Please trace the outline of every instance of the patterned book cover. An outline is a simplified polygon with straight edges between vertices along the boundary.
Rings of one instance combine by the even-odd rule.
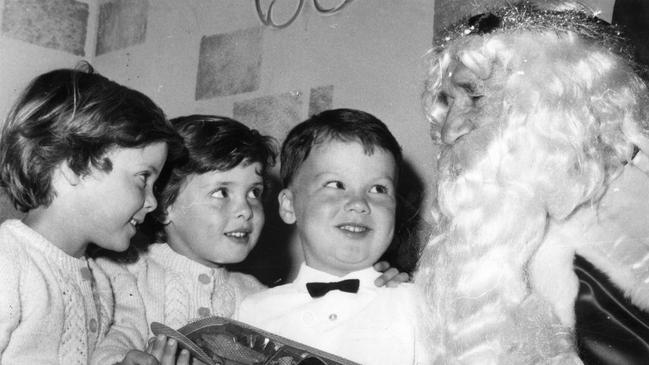
[[[283,337],[262,330],[238,321],[222,317],[209,317],[188,324],[177,330],[157,322],[151,324],[152,332],[156,335],[161,334],[177,340],[181,347],[186,349],[197,359],[208,365],[361,365],[354,362]]]

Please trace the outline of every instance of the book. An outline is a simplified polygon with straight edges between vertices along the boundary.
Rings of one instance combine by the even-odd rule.
[[[185,348],[197,359],[208,365],[360,365],[360,364],[260,329],[241,322],[223,317],[215,316],[201,319],[190,323],[177,330],[157,322],[151,323],[151,330],[156,335],[162,334],[177,341],[180,348]]]

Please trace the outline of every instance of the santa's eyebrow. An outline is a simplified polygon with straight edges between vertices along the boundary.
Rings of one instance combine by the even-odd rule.
[[[483,92],[482,88],[478,83],[474,82],[466,81],[468,82],[458,82],[457,85],[458,87],[463,89],[468,93],[473,95],[478,94],[482,94]]]

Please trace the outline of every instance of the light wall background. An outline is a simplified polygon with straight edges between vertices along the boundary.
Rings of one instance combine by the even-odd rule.
[[[320,15],[308,0],[293,24],[283,29],[264,26],[259,20],[252,0],[0,0],[0,115],[4,116],[29,80],[41,73],[55,68],[72,67],[80,60],[88,60],[102,75],[147,94],[164,109],[169,117],[198,113],[230,116],[275,137],[281,142],[287,130],[313,113],[324,109],[346,107],[366,110],[385,122],[403,146],[406,163],[402,195],[408,209],[405,215],[404,241],[419,242],[431,220],[427,213],[434,194],[431,188],[435,180],[434,156],[436,152],[429,139],[427,124],[422,112],[420,99],[426,67],[425,56],[431,45],[434,30],[467,13],[475,13],[487,4],[500,1],[356,0],[334,15]],[[268,224],[259,248],[246,267],[269,284],[291,275],[299,257],[294,242],[274,211],[273,201],[269,202]],[[274,19],[280,23],[293,13],[300,0],[278,0]],[[394,263],[411,270],[416,247],[409,246],[393,255]],[[603,18],[610,21],[614,0],[592,0],[591,4],[600,10]],[[0,197],[0,220],[21,215]],[[341,0],[320,0],[324,6],[336,6]],[[269,1],[262,1],[262,9],[267,10]],[[288,266],[290,271],[277,270]]]

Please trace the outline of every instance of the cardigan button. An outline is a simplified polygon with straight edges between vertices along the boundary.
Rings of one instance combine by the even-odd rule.
[[[333,313],[328,316],[330,317],[328,317],[330,321],[334,321],[337,320],[338,317],[337,314]]]
[[[204,317],[206,317],[210,315],[210,309],[206,307],[200,307],[198,310],[198,312],[199,316]]]
[[[86,267],[84,267],[80,269],[81,276],[83,280],[87,280],[88,281],[92,279],[92,274],[90,270]]]
[[[97,320],[93,318],[89,322],[89,328],[92,333],[95,333],[97,330],[98,329]]]
[[[211,281],[210,277],[206,274],[202,273],[204,274],[200,274],[198,277],[199,282],[203,284],[209,284]]]

